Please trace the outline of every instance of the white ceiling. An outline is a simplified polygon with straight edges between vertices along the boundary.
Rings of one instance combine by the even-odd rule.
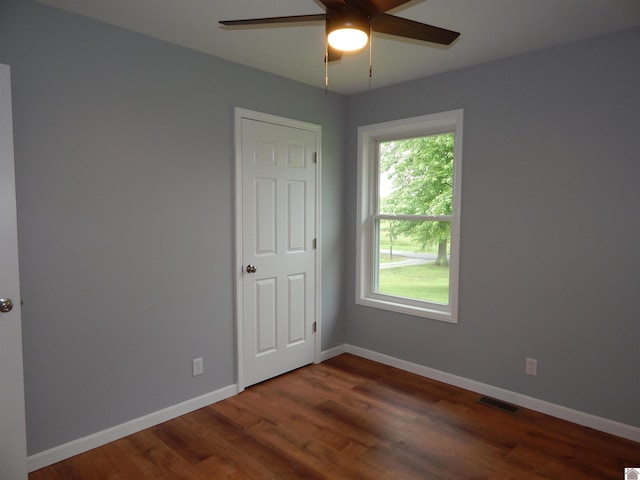
[[[461,32],[459,39],[448,47],[379,34],[373,35],[373,77],[369,79],[369,50],[347,56],[329,65],[329,89],[338,93],[352,94],[547,47],[640,25],[640,0],[412,0],[388,13]],[[217,23],[223,20],[324,13],[324,6],[315,0],[39,0],[44,3],[173,43],[323,88],[325,79],[324,61],[324,24],[310,23],[283,26],[226,28]]]

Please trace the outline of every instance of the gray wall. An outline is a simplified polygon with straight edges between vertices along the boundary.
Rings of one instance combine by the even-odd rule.
[[[27,0],[0,1],[0,61],[12,67],[16,174],[23,310],[28,442],[30,455],[235,383],[235,341],[232,259],[233,245],[233,108],[237,106],[323,125],[322,185],[323,233],[323,350],[344,343],[343,298],[343,184],[346,144],[346,98],[317,89],[70,14]],[[204,376],[191,377],[191,358],[204,357]]]
[[[640,29],[635,29],[516,57],[355,96],[349,97],[349,155],[347,239],[347,341],[354,345],[572,408],[640,427],[640,317],[637,300],[640,283],[640,61]],[[354,231],[356,196],[356,132],[357,126],[459,108],[464,108],[464,127],[461,236],[460,315],[457,326],[354,305]],[[525,356],[538,358],[538,377],[524,375]]]

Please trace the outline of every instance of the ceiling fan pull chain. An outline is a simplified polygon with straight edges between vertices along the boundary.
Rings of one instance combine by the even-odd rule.
[[[373,33],[372,27],[372,23],[370,23],[369,42],[369,88],[371,88],[372,70],[372,31]]]
[[[325,42],[325,96],[328,92],[329,78],[328,72],[329,56],[328,46],[328,42]]]

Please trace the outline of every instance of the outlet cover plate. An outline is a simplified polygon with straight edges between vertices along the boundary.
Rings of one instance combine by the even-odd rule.
[[[192,372],[193,376],[201,375],[203,372],[203,361],[202,357],[198,357],[200,358],[193,359],[192,362]]]
[[[537,376],[537,359],[527,357],[526,360],[526,374],[534,376]]]

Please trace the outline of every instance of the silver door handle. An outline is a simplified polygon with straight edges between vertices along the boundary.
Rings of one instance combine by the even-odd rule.
[[[13,303],[11,299],[0,298],[0,312],[2,313],[6,313],[10,312],[13,308]]]
[[[258,270],[257,269],[256,267],[251,265],[247,265],[246,270],[247,273],[254,273]]]

